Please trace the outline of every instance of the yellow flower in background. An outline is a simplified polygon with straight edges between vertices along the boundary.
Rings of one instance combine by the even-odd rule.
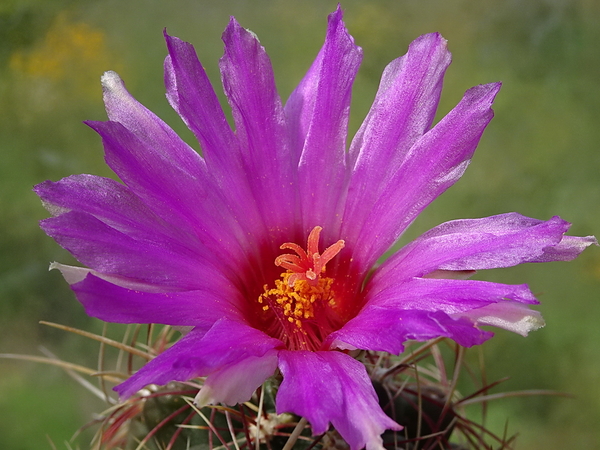
[[[66,11],[57,16],[44,38],[29,48],[16,50],[9,59],[9,67],[18,80],[17,84],[26,83],[26,89],[33,104],[45,109],[53,106],[54,102],[60,100],[62,90],[73,91],[77,95],[89,98],[97,98],[97,92],[89,87],[106,68],[115,66],[115,60],[109,54],[105,32],[87,23],[73,21]],[[62,88],[57,90],[57,85]]]

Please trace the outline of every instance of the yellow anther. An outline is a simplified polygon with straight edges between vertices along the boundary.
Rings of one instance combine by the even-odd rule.
[[[281,279],[275,281],[275,288],[269,289],[265,286],[265,292],[259,296],[258,303],[263,304],[262,311],[268,311],[270,305],[278,305],[278,309],[288,322],[293,323],[299,328],[302,328],[302,320],[310,319],[315,317],[315,306],[320,301],[325,305],[331,305],[333,300],[333,294],[331,290],[332,279],[320,276],[316,285],[311,285],[308,280],[300,279],[296,279],[292,285],[288,284],[290,279],[295,274],[289,270],[281,275]]]

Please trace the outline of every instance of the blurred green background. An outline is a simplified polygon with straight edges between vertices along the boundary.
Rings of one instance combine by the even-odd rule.
[[[119,71],[133,95],[173,126],[190,144],[194,140],[165,100],[161,65],[166,52],[162,29],[193,43],[213,82],[219,84],[217,63],[222,51],[220,36],[231,14],[259,36],[271,57],[281,95],[285,100],[308,67],[323,41],[327,14],[335,9],[336,1],[112,0],[1,0],[0,13],[0,352],[40,354],[40,344],[65,359],[94,366],[97,348],[86,341],[38,324],[41,319],[98,331],[102,325],[87,318],[58,273],[46,271],[50,261],[72,262],[71,257],[40,231],[36,222],[47,215],[31,190],[34,184],[80,172],[112,176],[103,162],[100,139],[81,121],[105,119],[98,77],[107,69]],[[405,52],[410,41],[425,32],[440,31],[448,41],[454,58],[446,78],[439,117],[457,103],[465,90],[476,84],[501,80],[504,84],[494,107],[495,115],[464,178],[421,216],[406,236],[410,238],[443,221],[465,217],[478,217],[512,211],[543,219],[558,215],[573,223],[572,235],[600,234],[600,125],[600,2],[593,0],[406,0],[384,1],[346,0],[342,3],[348,28],[364,51],[364,61],[354,89],[351,131],[355,131],[368,110],[385,64]],[[482,274],[485,279],[511,283],[527,282],[539,297],[547,326],[525,338],[501,331],[484,346],[488,379],[511,376],[501,390],[552,389],[574,394],[573,400],[557,397],[509,398],[490,404],[490,425],[500,434],[507,420],[509,432],[519,432],[518,449],[595,448],[600,440],[600,305],[600,251],[593,247],[575,262],[525,266]],[[50,449],[49,437],[59,448],[103,406],[59,369],[18,361],[0,360],[0,449]]]

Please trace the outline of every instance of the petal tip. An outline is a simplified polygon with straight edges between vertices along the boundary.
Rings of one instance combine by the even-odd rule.
[[[338,3],[336,8],[333,12],[328,15],[328,21],[330,22],[334,22],[336,23],[343,20],[343,10],[340,3]]]
[[[238,32],[244,29],[237,20],[234,16],[230,16],[229,21],[223,33],[223,41],[227,37],[234,33]]]
[[[431,41],[432,44],[436,46],[441,46],[447,49],[447,40],[438,32],[434,32],[432,33],[428,33],[420,36],[411,42],[409,48],[420,43],[423,43]]]
[[[215,397],[212,388],[208,385],[204,384],[195,397],[192,403],[199,409],[204,407],[210,404],[215,404]]]
[[[110,70],[105,72],[101,77],[101,83],[104,89],[109,90],[114,90],[118,89],[123,85],[123,81],[120,77],[115,71]]]
[[[222,35],[222,40],[225,45],[225,53],[228,54],[228,49],[232,49],[237,45],[248,45],[248,42],[253,42],[259,46],[261,45],[258,36],[252,31],[241,26],[234,16],[230,16],[229,22]]]
[[[63,277],[67,283],[71,286],[84,280],[91,271],[91,270],[83,267],[79,267],[66,265],[56,262],[52,262],[49,266],[49,271],[56,269],[60,271]]]

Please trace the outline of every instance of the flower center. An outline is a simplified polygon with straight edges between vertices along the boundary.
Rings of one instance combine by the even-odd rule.
[[[297,254],[282,254],[275,259],[275,265],[287,269],[275,283],[274,289],[264,284],[264,292],[259,296],[258,301],[262,308],[267,333],[283,341],[289,350],[318,350],[326,336],[335,329],[339,320],[335,314],[336,298],[332,288],[334,279],[326,276],[326,264],[344,248],[344,240],[339,240],[319,254],[318,247],[321,227],[317,226],[309,234],[306,251],[296,243],[283,243],[280,248],[291,250]]]

